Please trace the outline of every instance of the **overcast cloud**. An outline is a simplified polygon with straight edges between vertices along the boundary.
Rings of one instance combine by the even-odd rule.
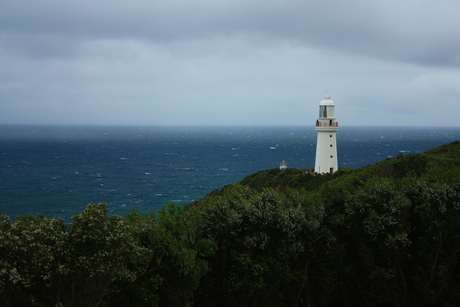
[[[327,90],[335,103],[337,120],[343,125],[458,126],[460,119],[460,1],[158,1],[8,1],[0,0],[0,124],[103,124],[126,125],[313,125],[318,115],[318,105]]]

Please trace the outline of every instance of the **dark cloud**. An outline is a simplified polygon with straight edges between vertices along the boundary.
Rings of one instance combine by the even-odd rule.
[[[32,34],[37,37],[24,46],[33,52],[47,51],[42,44],[53,47],[53,38],[60,48],[62,37],[70,36],[74,39],[125,38],[140,38],[151,41],[165,41],[203,38],[223,35],[228,36],[247,33],[256,33],[267,36],[275,37],[280,40],[290,40],[310,46],[326,47],[339,51],[357,53],[372,56],[441,65],[459,65],[460,42],[459,38],[460,20],[460,3],[456,1],[320,1],[235,1],[51,1],[5,1],[0,17],[2,31],[29,38]],[[65,53],[69,50],[57,48]]]

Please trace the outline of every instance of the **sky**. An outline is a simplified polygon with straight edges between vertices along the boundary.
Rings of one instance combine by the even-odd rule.
[[[237,0],[177,1],[63,0],[59,1],[37,0],[0,0],[0,124],[103,125],[182,125],[216,126],[251,125],[314,125],[318,114],[318,106],[325,94],[330,95],[336,106],[336,115],[339,125],[358,126],[460,126],[460,1],[381,0],[377,1],[309,1]]]

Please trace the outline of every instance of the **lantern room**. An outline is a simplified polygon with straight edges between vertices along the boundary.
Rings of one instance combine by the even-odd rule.
[[[324,96],[324,97],[319,106],[319,119],[323,119],[334,120],[335,118],[335,105],[330,96]]]

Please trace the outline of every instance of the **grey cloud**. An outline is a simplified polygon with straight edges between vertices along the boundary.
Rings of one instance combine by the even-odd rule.
[[[353,2],[345,1],[235,1],[93,1],[8,1],[3,3],[4,9],[0,16],[2,31],[46,35],[50,37],[73,36],[78,39],[129,38],[140,38],[154,42],[197,39],[223,35],[228,36],[244,33],[257,33],[281,40],[289,40],[309,46],[325,47],[338,51],[356,53],[371,56],[417,62],[429,65],[460,65],[460,19],[460,3],[451,1],[416,2],[412,1],[357,1]],[[29,48],[32,52],[40,52],[44,47],[31,40]]]

